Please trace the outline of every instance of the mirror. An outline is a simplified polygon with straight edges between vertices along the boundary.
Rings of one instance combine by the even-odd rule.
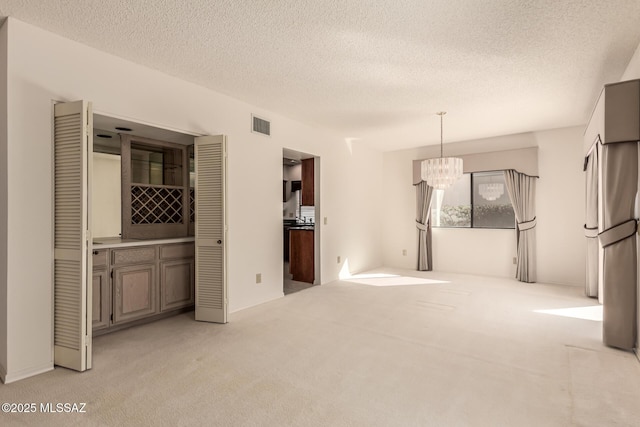
[[[157,185],[182,186],[182,150],[166,147],[153,146],[137,143],[131,143],[131,167],[132,173],[131,182],[137,184]]]

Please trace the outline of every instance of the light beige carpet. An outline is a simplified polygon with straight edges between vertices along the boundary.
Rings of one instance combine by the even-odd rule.
[[[604,347],[601,343],[601,322],[587,319],[598,312],[595,305],[579,288],[522,283],[504,279],[383,269],[370,274],[301,291],[275,301],[232,314],[227,326],[195,322],[191,313],[94,339],[94,368],[84,374],[62,369],[0,387],[1,402],[87,402],[85,414],[0,414],[0,425],[51,426],[125,425],[302,426],[640,426],[640,364],[634,354]]]

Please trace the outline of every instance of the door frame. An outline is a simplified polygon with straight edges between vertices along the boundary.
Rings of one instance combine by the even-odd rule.
[[[282,158],[292,158],[298,160],[310,158],[314,158],[314,215],[315,219],[314,230],[314,285],[319,285],[322,283],[321,278],[321,231],[324,220],[321,216],[321,156],[289,148],[283,147],[282,152]],[[282,254],[284,250],[284,233],[279,233],[283,236],[282,247]],[[284,278],[286,274],[283,267],[282,279],[284,283]],[[284,265],[284,253],[283,258],[281,265]],[[281,181],[285,178],[281,176]]]
[[[56,304],[55,299],[55,270],[52,268],[52,298],[51,302],[52,312],[52,358],[54,365],[62,366],[81,371],[92,368],[92,318],[91,314],[92,302],[91,293],[92,259],[90,255],[93,251],[93,245],[91,221],[92,177],[92,164],[94,116],[97,115],[127,123],[135,124],[190,136],[194,138],[201,136],[208,136],[192,132],[163,126],[112,114],[108,112],[93,109],[91,101],[74,101],[52,100],[52,150],[51,154],[52,168],[51,178],[52,192],[52,198],[55,204],[55,109],[57,104],[70,104],[74,102],[89,104],[88,118],[89,120],[84,130],[89,136],[89,143],[87,151],[87,168],[86,193],[83,202],[89,215],[86,233],[86,260],[83,264],[86,271],[86,289],[84,293],[84,298],[80,303],[80,311],[86,314],[85,323],[85,332],[82,344],[86,351],[83,362],[77,365],[64,364],[56,363],[56,357],[55,332],[56,328],[55,315]],[[51,217],[52,225],[52,241],[55,242],[55,205]],[[225,249],[225,261],[223,265],[225,282],[223,287],[227,288],[226,279],[227,272],[226,253]],[[56,260],[56,249],[52,243],[52,263]],[[222,201],[225,212],[227,208],[225,186],[225,194]],[[226,180],[226,149],[225,152],[225,166],[223,171]],[[225,295],[225,300],[228,300],[228,291]],[[226,235],[226,220],[225,222],[225,237]]]

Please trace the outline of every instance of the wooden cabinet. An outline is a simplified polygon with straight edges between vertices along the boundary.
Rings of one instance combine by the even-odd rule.
[[[102,334],[138,323],[144,322],[187,309],[195,303],[195,267],[194,262],[195,248],[193,242],[93,250],[93,299],[92,303],[93,331]]]
[[[156,269],[155,264],[145,264],[113,268],[114,289],[113,298],[113,323],[116,324],[149,316],[157,312],[156,291]]]
[[[308,159],[302,159],[302,195],[301,206],[315,206],[314,193],[314,158]]]
[[[165,311],[188,306],[194,304],[195,299],[194,292],[194,262],[192,258],[191,260],[185,260],[165,261],[161,263],[160,296],[161,311]]]
[[[148,316],[156,313],[158,306],[156,299],[156,260],[157,246],[143,246],[123,249],[115,249],[111,251],[111,256],[113,284],[113,323],[115,324]]]
[[[314,270],[314,230],[290,229],[290,272],[294,281],[298,281],[310,283],[314,282],[315,275]]]
[[[160,246],[160,260],[176,259],[185,258],[193,258],[195,255],[195,248],[194,243],[180,243],[176,244],[171,244]]]
[[[195,285],[194,244],[177,244],[164,246],[160,248],[160,312],[181,308],[194,304],[195,300],[194,283]]]
[[[187,146],[128,134],[121,134],[121,170],[122,224],[122,237],[144,239],[182,237],[188,235],[190,218],[190,170]]]
[[[124,249],[115,249],[111,251],[111,264],[115,266],[144,263],[151,263],[155,262],[156,256],[156,246],[143,246],[141,247],[136,247]]]
[[[94,250],[93,255],[92,297],[92,322],[93,330],[101,330],[109,327],[111,311],[110,306],[110,284],[108,268],[108,250]]]
[[[287,188],[288,190],[287,181],[285,180],[283,180],[283,202],[287,202],[288,198],[288,193]]]

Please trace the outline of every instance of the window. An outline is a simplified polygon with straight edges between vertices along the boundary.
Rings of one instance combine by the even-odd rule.
[[[434,227],[463,228],[484,228],[511,229],[515,228],[515,215],[507,192],[503,174],[501,171],[466,174],[450,188],[446,190],[435,190],[432,201],[432,223]]]
[[[464,174],[454,185],[447,190],[435,190],[432,199],[432,212],[433,226],[438,227],[444,227],[467,228],[471,227],[471,174]]]
[[[481,173],[472,173],[473,192],[472,208],[473,216],[472,226],[478,228],[515,228],[515,216],[512,205],[507,192],[503,172],[485,172]]]

